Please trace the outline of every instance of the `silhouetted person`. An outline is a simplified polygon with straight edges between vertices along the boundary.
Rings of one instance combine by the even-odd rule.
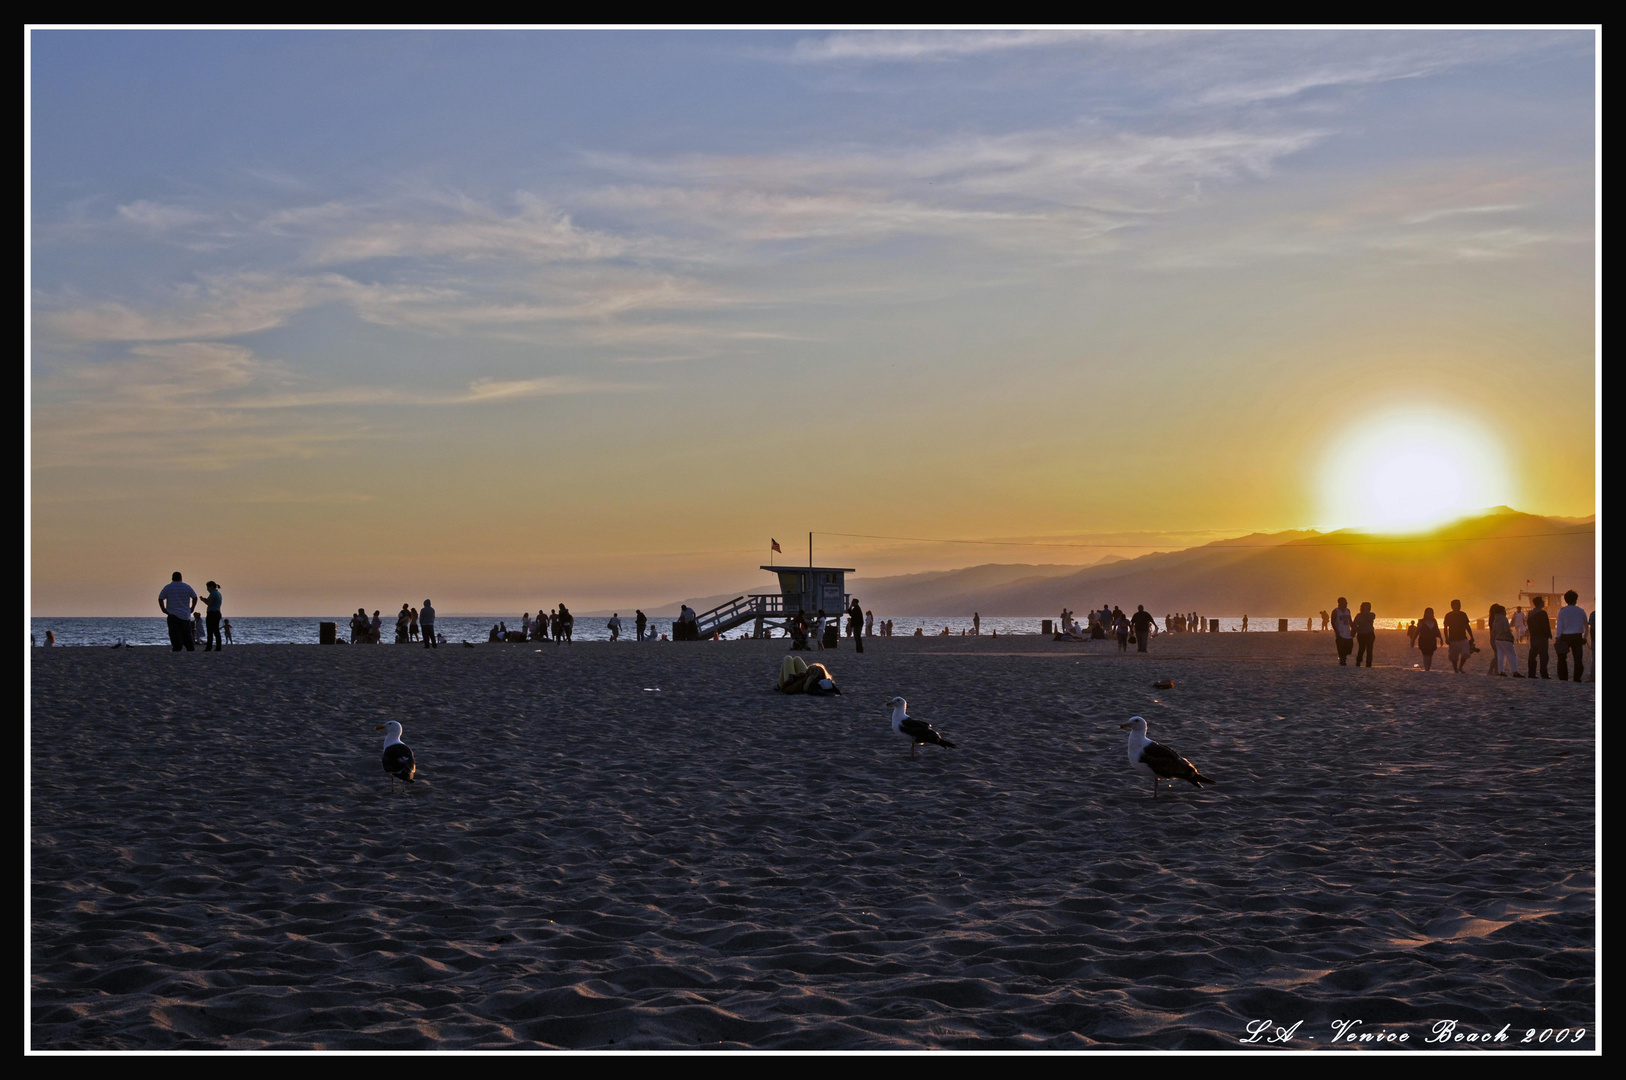
[[[1444,617],[1444,628],[1449,658],[1454,672],[1463,673],[1465,669],[1465,664],[1474,649],[1474,639],[1470,620],[1466,613],[1462,611],[1460,600],[1452,600],[1451,604],[1452,610]]]
[[[1415,644],[1422,654],[1424,671],[1431,670],[1432,656],[1438,647],[1443,635],[1434,615],[1434,608],[1426,608],[1423,617],[1416,625],[1417,629]]]
[[[635,610],[635,623],[636,637],[638,642],[643,642],[648,621],[647,616],[640,610]]]
[[[1550,678],[1548,668],[1550,647],[1553,635],[1553,626],[1550,614],[1545,609],[1545,598],[1537,595],[1532,601],[1533,608],[1526,618],[1526,629],[1528,640],[1527,675],[1532,678],[1539,677],[1543,679]]]
[[[173,651],[195,651],[192,616],[199,599],[195,591],[183,581],[181,572],[177,571],[172,574],[172,581],[162,589],[158,600],[161,611],[166,614],[168,633]]]
[[[1150,613],[1146,612],[1143,605],[1137,605],[1137,611],[1130,621],[1135,634],[1138,652],[1147,652],[1150,637],[1156,620]]]
[[[223,643],[221,631],[222,609],[222,597],[218,584],[210,580],[206,585],[207,590],[206,601],[206,638],[205,651],[223,651]]]
[[[1360,666],[1364,656],[1366,666],[1371,668],[1375,638],[1375,615],[1369,602],[1363,602],[1359,613],[1353,617],[1352,624],[1358,646],[1355,659],[1356,666]]]
[[[1338,658],[1340,666],[1347,666],[1347,660],[1354,647],[1353,617],[1348,607],[1347,598],[1339,597],[1335,608],[1331,614],[1332,628],[1334,632]]]
[[[1586,612],[1577,605],[1578,595],[1575,590],[1569,590],[1564,595],[1565,604],[1557,614],[1556,638],[1557,642],[1557,676],[1560,681],[1568,680],[1567,667],[1567,655],[1573,653],[1574,665],[1573,682],[1583,682],[1583,652],[1588,630],[1588,618]]]
[[[430,600],[426,598],[419,613],[419,622],[425,649],[438,648],[435,626],[436,614]]]

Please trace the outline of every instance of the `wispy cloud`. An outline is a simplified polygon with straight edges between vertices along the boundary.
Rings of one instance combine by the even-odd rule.
[[[516,400],[566,395],[638,393],[656,389],[656,384],[555,375],[515,378],[476,377],[459,389],[442,390],[329,383],[257,356],[245,346],[210,342],[181,342],[134,346],[125,357],[103,363],[70,365],[35,380],[35,463],[40,466],[91,465],[218,470],[244,461],[316,455],[335,444],[387,434],[354,412],[369,407],[471,407]],[[344,420],[335,421],[334,409],[351,410]]]
[[[1020,49],[1073,45],[1102,36],[1104,32],[1083,30],[962,30],[916,31],[876,30],[872,31],[845,31],[799,40],[791,50],[790,59],[803,62],[862,61],[931,61]]]

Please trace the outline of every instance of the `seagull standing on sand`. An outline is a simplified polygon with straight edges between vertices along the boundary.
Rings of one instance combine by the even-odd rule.
[[[895,732],[911,740],[911,757],[915,756],[918,746],[924,744],[935,744],[947,748],[955,748],[956,744],[944,738],[928,723],[907,716],[908,702],[900,696],[892,699],[887,703],[891,710],[892,727]]]
[[[384,771],[391,776],[391,791],[396,778],[406,783],[414,782],[416,766],[412,751],[401,739],[403,728],[399,722],[392,721],[375,729],[386,731],[383,750],[382,763]]]
[[[1179,780],[1183,778],[1199,788],[1204,784],[1214,784],[1214,780],[1203,775],[1186,759],[1167,746],[1152,740],[1146,735],[1146,720],[1139,716],[1135,716],[1119,727],[1130,731],[1128,738],[1128,760],[1132,768],[1153,779],[1153,793],[1156,798],[1159,779]]]

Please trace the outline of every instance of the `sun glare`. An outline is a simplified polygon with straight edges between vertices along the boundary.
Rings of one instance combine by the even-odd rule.
[[[1459,415],[1435,410],[1397,410],[1360,420],[1332,440],[1321,474],[1322,520],[1330,526],[1407,531],[1422,530],[1488,507],[1513,501],[1512,480],[1500,442],[1485,429]]]

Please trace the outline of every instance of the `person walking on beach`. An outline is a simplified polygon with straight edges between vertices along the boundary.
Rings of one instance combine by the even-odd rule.
[[[1362,602],[1359,614],[1355,615],[1351,623],[1358,646],[1355,659],[1355,666],[1361,666],[1363,657],[1367,668],[1372,667],[1373,647],[1375,640],[1375,615],[1369,602]]]
[[[1527,639],[1528,619],[1521,605],[1516,607],[1515,613],[1511,616],[1511,623],[1515,636],[1515,642],[1523,642]]]
[[[1352,623],[1352,614],[1349,610],[1347,598],[1339,597],[1335,608],[1331,615],[1332,628],[1334,632],[1338,658],[1340,666],[1347,666],[1347,660],[1354,647]]]
[[[207,594],[205,602],[207,611],[205,651],[223,651],[223,644],[221,632],[222,608],[222,596],[218,584],[212,580],[206,583]]]
[[[1567,657],[1573,653],[1574,669],[1573,682],[1583,682],[1583,651],[1588,631],[1588,617],[1586,611],[1577,605],[1578,595],[1575,590],[1568,590],[1564,595],[1565,604],[1557,614],[1557,676],[1559,681],[1566,681],[1569,677],[1567,673]]]
[[[1417,624],[1417,633],[1414,644],[1423,655],[1423,667],[1425,671],[1431,670],[1432,657],[1439,645],[1442,635],[1432,607],[1427,607],[1422,618]]]
[[[233,643],[232,626],[228,617],[222,621],[222,627],[225,643]]]
[[[1127,653],[1127,645],[1130,632],[1130,623],[1128,618],[1121,610],[1114,608],[1113,622],[1120,652]]]
[[[1500,604],[1493,604],[1489,612],[1489,625],[1495,663],[1493,673],[1503,678],[1511,675],[1522,677],[1522,673],[1517,670],[1518,665],[1514,634],[1512,627],[1504,606]]]
[[[610,634],[610,642],[614,643],[618,641],[621,629],[621,624],[617,611],[607,623],[607,628]]]
[[[436,614],[430,600],[426,598],[419,613],[419,622],[425,649],[438,648],[435,628]]]
[[[1461,610],[1461,601],[1453,599],[1451,603],[1452,610],[1444,616],[1444,628],[1449,657],[1454,673],[1465,673],[1465,664],[1475,647],[1471,623],[1466,613]]]
[[[172,574],[172,581],[161,590],[159,598],[160,610],[166,614],[168,632],[173,652],[194,651],[192,616],[199,599],[195,591],[183,581],[181,572],[177,571]]]
[[[1527,666],[1527,678],[1537,678],[1539,665],[1539,679],[1549,679],[1549,650],[1553,634],[1552,618],[1545,609],[1545,598],[1539,595],[1533,598],[1533,607],[1527,618],[1528,647]]]

